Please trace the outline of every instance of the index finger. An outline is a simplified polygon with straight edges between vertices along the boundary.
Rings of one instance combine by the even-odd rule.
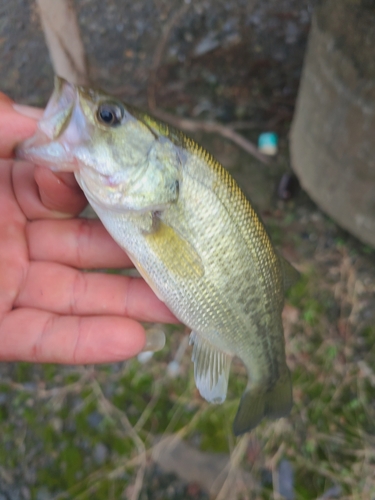
[[[100,363],[118,361],[137,355],[144,348],[146,340],[144,330],[141,324],[132,319],[115,316],[62,316],[37,309],[27,308],[19,308],[11,311],[3,319],[0,326],[0,340],[1,344],[0,361],[24,361],[44,363],[60,363],[69,364]]]

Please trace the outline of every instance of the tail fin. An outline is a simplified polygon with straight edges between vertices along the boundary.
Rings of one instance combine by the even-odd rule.
[[[241,399],[239,407],[233,425],[233,431],[236,436],[240,435],[253,429],[259,424],[263,417],[267,417],[275,419],[287,416],[290,412],[292,405],[292,390],[290,373],[287,369],[287,373],[280,378],[270,390],[265,391],[260,388],[250,388],[246,390]]]

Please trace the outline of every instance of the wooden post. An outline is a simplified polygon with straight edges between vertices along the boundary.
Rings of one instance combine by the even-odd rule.
[[[84,48],[81,38],[73,0],[36,0],[39,8],[42,25],[55,73],[72,83],[79,84],[87,84],[88,80],[88,74]]]
[[[292,166],[299,178],[301,184],[315,202],[342,226],[364,242],[375,246],[375,59],[374,55],[375,39],[375,0],[326,0],[315,10],[304,66],[290,140]]]

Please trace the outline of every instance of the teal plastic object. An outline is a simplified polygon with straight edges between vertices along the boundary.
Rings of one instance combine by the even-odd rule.
[[[258,140],[258,149],[263,153],[269,155],[274,155],[277,153],[278,149],[278,136],[276,133],[272,132],[267,132],[260,134]]]

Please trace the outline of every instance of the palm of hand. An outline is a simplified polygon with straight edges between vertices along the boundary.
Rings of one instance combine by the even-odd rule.
[[[99,221],[75,218],[86,202],[71,174],[57,176],[48,170],[28,163],[5,159],[0,161],[0,360],[23,360],[44,362],[85,363],[112,361],[130,357],[142,350],[145,342],[144,329],[138,321],[175,321],[174,317],[154,295],[143,280],[122,276],[82,272],[81,268],[92,269],[130,266],[131,262],[124,252],[113,242]],[[6,158],[10,156],[16,142],[32,134],[36,121],[17,114],[5,96],[0,96],[0,157]]]

